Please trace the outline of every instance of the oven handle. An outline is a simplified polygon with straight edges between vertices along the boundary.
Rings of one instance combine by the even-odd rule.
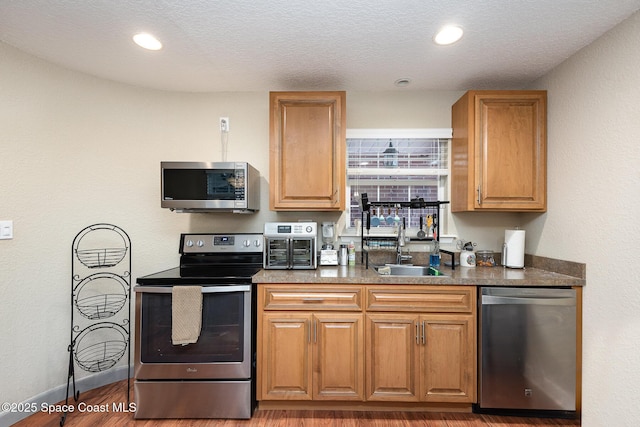
[[[251,290],[251,285],[234,285],[226,286],[215,285],[211,286],[202,286],[202,294],[215,293],[247,292]],[[173,286],[135,286],[134,289],[135,292],[146,293],[172,293]]]

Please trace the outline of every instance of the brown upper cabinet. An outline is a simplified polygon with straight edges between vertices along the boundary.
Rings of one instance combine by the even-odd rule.
[[[452,187],[451,204],[452,212],[474,211],[546,212],[546,91],[468,91],[452,106]]]
[[[341,211],[345,209],[346,178],[346,93],[342,91],[336,92],[270,92],[270,209],[280,211]]]

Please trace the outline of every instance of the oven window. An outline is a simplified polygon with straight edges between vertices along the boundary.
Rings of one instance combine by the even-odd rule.
[[[313,252],[313,239],[296,238],[292,240],[293,250],[292,248],[293,258],[292,262],[294,266],[299,266],[309,267],[313,265],[313,258],[315,255]]]
[[[288,246],[288,238],[267,238],[267,249],[268,267],[274,267],[287,268],[289,263]]]
[[[203,293],[203,312],[201,334],[196,343],[183,346],[172,344],[172,306],[170,293],[142,293],[142,299],[141,334],[140,338],[141,346],[141,362],[146,363],[197,363],[220,362],[243,362],[244,324],[244,291],[226,293]]]

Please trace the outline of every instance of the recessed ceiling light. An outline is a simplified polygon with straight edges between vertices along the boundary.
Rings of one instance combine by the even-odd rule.
[[[394,82],[395,86],[400,87],[404,87],[408,86],[411,82],[412,81],[408,78],[403,78],[399,79]]]
[[[147,33],[140,33],[133,36],[133,39],[135,43],[144,48],[150,50],[160,50],[162,47],[162,43],[153,36]]]
[[[453,25],[449,25],[444,27],[435,35],[433,40],[436,44],[443,45],[448,45],[457,42],[462,37],[463,33],[462,28]]]

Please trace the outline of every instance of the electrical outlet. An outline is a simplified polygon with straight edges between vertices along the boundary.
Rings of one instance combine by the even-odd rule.
[[[229,118],[227,117],[221,117],[219,118],[220,122],[220,131],[223,132],[229,132]]]
[[[12,220],[9,220],[5,221],[0,221],[0,239],[13,239],[13,222]]]

